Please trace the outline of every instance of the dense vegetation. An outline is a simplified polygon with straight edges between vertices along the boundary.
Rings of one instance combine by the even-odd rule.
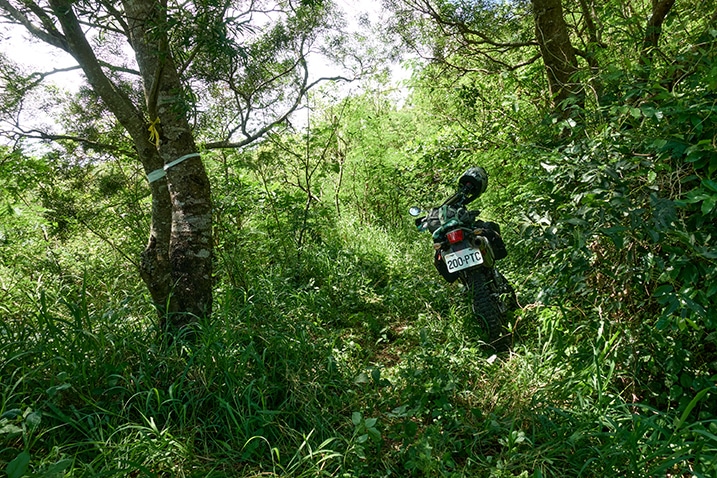
[[[276,130],[248,148],[205,151],[204,158],[212,186],[214,225],[214,312],[175,335],[166,333],[138,273],[138,255],[145,246],[151,202],[145,176],[127,148],[108,151],[62,139],[45,148],[2,147],[0,162],[0,465],[8,476],[484,476],[489,477],[717,476],[717,203],[715,19],[693,19],[680,9],[664,27],[661,50],[646,66],[639,28],[605,1],[603,50],[596,49],[601,68],[580,79],[596,93],[557,109],[545,100],[544,71],[536,65],[485,74],[462,49],[458,58],[417,64],[406,97],[381,77],[366,83],[362,91],[344,98],[330,88],[308,94],[307,127]],[[452,192],[457,177],[470,165],[483,165],[490,173],[489,191],[476,202],[484,217],[500,223],[510,252],[500,267],[517,289],[521,308],[514,317],[512,350],[497,355],[486,347],[457,285],[447,285],[433,269],[430,238],[415,231],[408,206],[437,204]],[[95,132],[121,144],[122,134],[94,119]],[[66,124],[86,125],[85,108],[67,110]]]

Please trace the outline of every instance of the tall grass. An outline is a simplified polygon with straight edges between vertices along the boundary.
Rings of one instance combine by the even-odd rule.
[[[713,476],[717,466],[717,422],[708,405],[715,387],[704,389],[682,408],[660,410],[635,402],[623,389],[616,351],[623,346],[619,330],[608,330],[569,309],[531,304],[519,313],[523,333],[511,352],[497,356],[483,346],[480,333],[464,323],[469,310],[456,286],[442,284],[432,269],[429,246],[423,237],[358,227],[348,221],[304,252],[302,262],[266,265],[248,271],[254,281],[223,281],[218,285],[216,313],[211,320],[198,320],[192,341],[182,336],[167,341],[150,313],[95,300],[124,292],[88,280],[54,290],[38,289],[34,310],[16,311],[0,321],[0,467],[12,478],[24,476],[293,476],[423,476],[486,477]],[[227,254],[223,261],[241,261]]]

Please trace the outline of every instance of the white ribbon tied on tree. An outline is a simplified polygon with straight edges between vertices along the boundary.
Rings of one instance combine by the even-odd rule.
[[[199,157],[202,155],[199,153],[191,153],[183,156],[165,165],[162,169],[158,169],[148,173],[147,177],[150,184],[166,176],[166,171],[171,168],[179,164],[185,160],[194,157]]]

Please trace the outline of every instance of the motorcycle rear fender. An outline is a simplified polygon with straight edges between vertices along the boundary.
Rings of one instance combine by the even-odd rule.
[[[459,278],[461,273],[483,267],[493,267],[494,262],[492,250],[488,241],[485,237],[479,236],[467,236],[470,238],[458,243],[437,250],[434,257],[434,265],[443,278],[449,283],[453,283]],[[484,260],[484,264],[462,271],[449,273],[443,257],[444,253],[455,252],[468,248],[469,246],[480,250]],[[471,230],[467,230],[469,234],[473,234]]]
[[[440,250],[437,250],[434,257],[434,265],[443,278],[448,282],[451,283],[455,282],[459,277],[459,272],[449,273],[447,266],[443,258],[444,251]]]

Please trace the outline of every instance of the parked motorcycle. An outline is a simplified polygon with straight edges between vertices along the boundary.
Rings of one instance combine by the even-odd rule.
[[[489,176],[482,167],[471,167],[460,177],[458,191],[439,206],[425,211],[418,207],[412,207],[408,212],[415,217],[419,216],[424,212],[428,214],[414,220],[419,231],[427,230],[432,233],[435,252],[434,265],[445,280],[452,283],[459,279],[470,295],[473,312],[485,329],[490,343],[497,348],[503,348],[507,345],[509,337],[506,332],[507,315],[518,307],[514,289],[496,267],[496,261],[505,258],[507,254],[498,224],[479,220],[479,210],[467,210],[466,206],[485,192]]]

